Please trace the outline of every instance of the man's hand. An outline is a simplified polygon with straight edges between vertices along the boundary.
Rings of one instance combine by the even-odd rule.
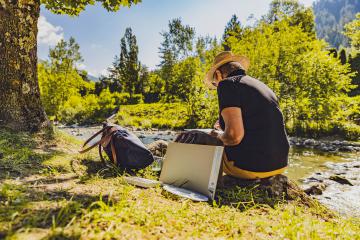
[[[195,144],[210,145],[221,146],[223,145],[221,141],[216,137],[215,137],[210,134],[205,133],[200,131],[194,130],[193,131],[183,132],[178,135],[175,140],[175,142],[184,143]]]
[[[214,125],[214,127],[213,125],[214,129],[218,130],[222,130],[220,125],[219,120],[217,120]]]
[[[219,135],[223,133],[223,131],[213,130],[209,133],[209,134],[214,137],[218,138]]]

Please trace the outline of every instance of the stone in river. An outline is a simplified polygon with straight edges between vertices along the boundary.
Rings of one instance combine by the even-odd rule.
[[[304,190],[306,194],[311,195],[321,195],[326,188],[326,185],[324,184],[315,184]]]
[[[147,144],[147,148],[151,151],[153,155],[157,156],[161,156],[161,157],[165,155],[167,149],[168,143],[166,141],[162,140],[158,140],[153,142],[148,145]]]
[[[331,176],[330,175],[329,179],[337,182],[344,185],[345,184],[352,186],[354,185],[347,179],[343,177],[335,175]]]
[[[308,145],[312,146],[316,145],[317,142],[313,139],[307,139],[304,141],[304,145]]]

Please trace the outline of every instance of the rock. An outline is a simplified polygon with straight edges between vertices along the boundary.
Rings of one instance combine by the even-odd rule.
[[[343,177],[335,175],[333,175],[329,177],[329,179],[344,185],[345,184],[352,186],[354,185],[347,179]]]
[[[321,195],[326,188],[326,185],[324,184],[315,184],[304,190],[306,194],[311,195]]]
[[[157,156],[161,156],[161,157],[165,155],[168,144],[166,141],[162,140],[158,140],[153,142],[148,145],[147,144],[147,148],[151,151],[153,155]]]
[[[313,139],[307,139],[304,141],[304,145],[307,145],[312,146],[316,145],[316,141]]]
[[[272,177],[260,180],[261,186],[260,184],[261,188],[262,188],[267,191],[270,196],[275,197],[281,197],[285,194],[283,193],[287,193],[288,182],[288,178],[286,176],[282,175],[277,175]]]
[[[266,191],[269,196],[275,198],[279,198],[289,200],[300,199],[304,204],[308,205],[312,204],[312,200],[308,196],[298,185],[291,181],[289,181],[287,177],[283,175],[277,175],[269,178],[263,179],[249,180],[236,178],[228,175],[224,175],[222,179],[222,187],[226,189],[230,189],[236,187],[241,187],[256,186],[260,190]]]
[[[350,146],[342,146],[338,149],[341,151],[348,152],[353,152],[355,150],[354,147]]]

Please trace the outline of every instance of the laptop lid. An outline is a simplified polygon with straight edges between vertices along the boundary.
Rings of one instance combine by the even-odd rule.
[[[160,177],[160,181],[166,184],[197,192],[214,199],[217,181],[220,169],[221,160],[224,148],[221,146],[215,146],[179,143],[169,143],[163,164],[163,165]]]

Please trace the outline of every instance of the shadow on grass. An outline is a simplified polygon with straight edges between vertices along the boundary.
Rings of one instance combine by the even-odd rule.
[[[17,230],[22,229],[35,228],[50,229],[56,227],[64,227],[71,222],[75,218],[79,217],[83,214],[85,209],[89,208],[93,203],[100,200],[106,203],[112,204],[107,194],[100,197],[83,193],[79,194],[61,190],[47,191],[45,192],[41,189],[30,188],[17,185],[7,184],[7,191],[2,190],[0,193],[0,239],[13,235]]]
[[[45,137],[39,134],[38,135],[34,135],[27,133],[20,133],[9,130],[0,129],[0,181],[4,179],[20,177],[26,177],[38,173],[55,172],[61,172],[65,171],[63,167],[60,166],[56,167],[51,167],[43,164],[43,162],[48,160],[56,156],[61,156],[64,152],[53,149],[56,145],[54,139],[49,138],[49,136]]]

